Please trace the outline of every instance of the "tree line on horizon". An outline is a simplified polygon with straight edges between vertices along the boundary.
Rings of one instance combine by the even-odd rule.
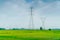
[[[30,30],[30,29],[19,28],[21,29],[17,28],[13,28],[11,29],[7,29],[10,30]],[[5,28],[0,28],[0,30],[8,30]],[[41,26],[39,30],[44,30]],[[48,30],[50,31],[53,30],[49,28]],[[35,29],[31,29],[32,30],[33,30]]]

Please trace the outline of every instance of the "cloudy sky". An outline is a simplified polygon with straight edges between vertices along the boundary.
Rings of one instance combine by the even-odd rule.
[[[43,19],[46,30],[48,28],[60,28],[60,0],[0,0],[0,27],[3,28],[29,28],[30,14],[31,13],[30,10],[31,5],[33,8],[33,18],[34,24],[34,28],[40,28],[38,27],[42,26],[42,21]]]

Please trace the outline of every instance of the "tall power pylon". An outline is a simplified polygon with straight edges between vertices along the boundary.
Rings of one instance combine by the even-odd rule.
[[[34,29],[33,17],[33,7],[30,7],[30,13],[31,11],[30,16],[29,27],[29,29]]]
[[[45,30],[45,25],[46,17],[41,17],[42,26]]]

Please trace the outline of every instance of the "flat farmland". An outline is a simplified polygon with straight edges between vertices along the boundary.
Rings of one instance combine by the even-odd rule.
[[[0,30],[0,40],[60,40],[60,30],[50,30],[52,31],[46,30]]]

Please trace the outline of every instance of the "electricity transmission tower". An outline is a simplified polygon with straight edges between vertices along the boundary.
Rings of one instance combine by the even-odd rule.
[[[38,4],[39,0],[37,1],[37,0],[35,0],[35,2],[33,3],[31,2],[30,12],[32,13],[30,14],[29,29],[31,28],[34,29],[34,23],[33,23],[33,6],[34,8],[39,7],[39,4]],[[45,30],[45,20],[47,19],[43,17],[43,18],[41,18],[41,22],[42,22],[42,27],[44,27]],[[49,6],[52,5],[53,2],[48,4],[48,5],[45,5],[43,7],[40,8],[45,8]],[[37,6],[36,5],[37,5]],[[35,6],[36,6],[36,7]]]
[[[45,25],[46,17],[41,17],[41,20],[43,29],[45,29]]]
[[[30,18],[29,25],[29,29],[32,28],[30,29],[34,29],[33,17],[33,7],[30,7]]]

